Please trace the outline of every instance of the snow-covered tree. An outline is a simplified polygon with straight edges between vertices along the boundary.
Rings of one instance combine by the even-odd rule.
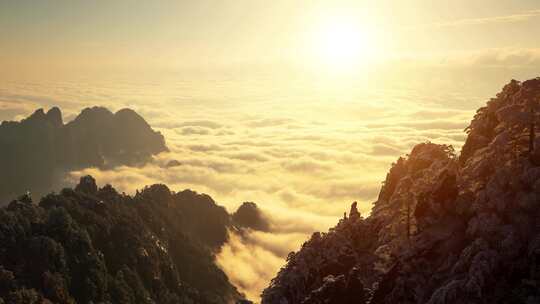
[[[511,136],[510,143],[519,153],[522,147],[527,146],[529,153],[533,152],[536,135],[536,126],[540,121],[540,96],[536,96],[539,94],[532,92],[529,94],[524,94],[522,102],[509,105],[502,108],[497,112],[497,117],[504,125]]]

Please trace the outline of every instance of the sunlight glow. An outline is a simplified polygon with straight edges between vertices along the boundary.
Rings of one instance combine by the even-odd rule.
[[[349,20],[345,18],[337,18],[324,21],[317,27],[312,36],[312,51],[318,64],[324,64],[326,68],[337,69],[341,70],[346,69],[354,69],[365,65],[371,61],[375,55],[376,43],[374,30],[369,26],[355,20]]]

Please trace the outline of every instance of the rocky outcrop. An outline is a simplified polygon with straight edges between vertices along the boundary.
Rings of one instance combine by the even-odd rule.
[[[247,228],[266,232],[270,230],[270,225],[268,220],[255,203],[251,202],[244,202],[237,210],[232,216],[233,223],[240,228]]]
[[[450,146],[425,143],[417,145],[407,157],[400,158],[392,167],[368,218],[349,215],[328,232],[314,234],[297,253],[290,254],[287,262],[262,295],[262,304],[285,303],[347,303],[342,299],[357,298],[356,303],[427,303],[431,304],[454,303],[540,303],[540,270],[538,261],[540,226],[540,169],[537,155],[540,150],[539,141],[535,138],[536,120],[536,103],[540,103],[540,78],[523,82],[513,81],[478,111],[467,130],[469,134],[459,158]],[[358,282],[355,289],[343,288],[352,280]]]
[[[55,107],[46,112],[41,109],[19,122],[3,122],[0,126],[0,200],[12,199],[29,190],[37,197],[59,187],[68,171],[89,167],[98,167],[102,168],[120,165],[136,165],[144,163],[154,155],[167,150],[163,136],[151,128],[141,116],[129,109],[121,110],[114,114],[105,108],[97,107],[85,109],[72,121],[64,125],[61,110]]]
[[[68,162],[74,165],[103,167],[119,165],[135,165],[143,163],[148,160],[151,156],[167,150],[164,138],[159,132],[155,132],[144,119],[131,109],[123,109],[113,114],[109,109],[98,107],[84,109],[72,122],[65,125],[63,132],[63,138],[67,138],[64,148],[68,153]]]

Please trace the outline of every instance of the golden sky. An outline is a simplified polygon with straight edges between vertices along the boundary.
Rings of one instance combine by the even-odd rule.
[[[516,0],[436,1],[425,0],[381,1],[341,0],[334,1],[286,0],[265,1],[261,0],[140,1],[70,1],[56,0],[24,1],[3,1],[0,6],[0,64],[12,73],[45,73],[60,70],[64,72],[83,69],[106,72],[131,69],[154,70],[209,69],[219,67],[251,69],[255,66],[321,67],[326,59],[335,64],[334,58],[324,58],[329,53],[363,63],[386,62],[397,59],[406,60],[432,59],[440,62],[467,55],[499,56],[495,58],[480,58],[487,60],[519,60],[518,56],[537,56],[534,51],[540,47],[540,4],[534,0]],[[353,49],[359,58],[349,58],[342,50]],[[502,53],[493,54],[495,49]]]

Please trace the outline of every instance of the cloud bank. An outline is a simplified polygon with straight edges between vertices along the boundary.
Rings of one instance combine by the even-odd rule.
[[[368,213],[391,163],[417,143],[427,141],[452,143],[458,150],[463,141],[463,130],[477,107],[485,102],[488,95],[454,89],[442,90],[437,86],[412,85],[396,88],[391,84],[357,83],[348,88],[346,96],[334,97],[342,84],[324,91],[317,83],[300,81],[289,84],[294,90],[275,91],[268,80],[262,77],[258,82],[241,80],[193,84],[167,80],[140,82],[133,81],[10,83],[0,83],[0,119],[17,119],[40,107],[60,106],[68,119],[86,106],[103,105],[114,111],[126,107],[134,109],[165,136],[170,152],[160,154],[143,167],[119,167],[108,170],[90,168],[70,173],[66,182],[76,182],[81,175],[92,174],[100,185],[110,183],[121,192],[132,193],[152,183],[165,183],[173,190],[179,191],[188,188],[211,195],[218,202],[232,212],[244,201],[254,201],[271,219],[271,233],[251,232],[241,236],[231,231],[231,240],[217,257],[217,262],[240,289],[255,299],[284,262],[289,251],[295,250],[315,231],[324,231],[333,226],[354,201],[358,201],[361,213]],[[181,164],[173,167],[167,165],[176,160]]]

